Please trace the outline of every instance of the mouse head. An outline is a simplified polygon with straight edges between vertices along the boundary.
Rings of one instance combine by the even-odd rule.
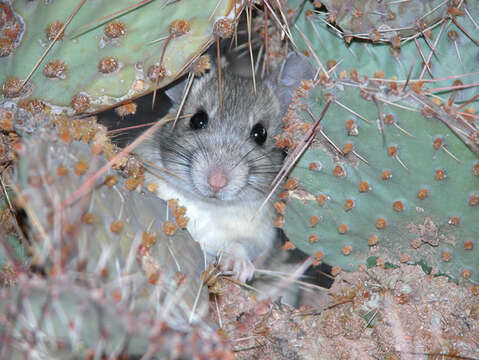
[[[254,203],[260,203],[269,192],[272,181],[282,165],[283,155],[280,149],[276,147],[275,135],[281,132],[283,114],[301,80],[313,78],[313,69],[307,58],[301,55],[290,54],[276,75],[265,81],[257,82],[256,94],[253,90],[252,79],[238,77],[231,74],[226,67],[222,72],[222,86],[223,108],[221,112],[219,101],[217,73],[213,70],[199,79],[195,79],[181,113],[192,115],[178,121],[175,126],[170,122],[162,128],[149,141],[146,157],[156,163],[176,174],[180,178],[166,174],[165,178],[170,185],[185,196],[206,202],[221,203],[232,203],[245,200]],[[166,91],[177,110],[184,93],[185,81]]]

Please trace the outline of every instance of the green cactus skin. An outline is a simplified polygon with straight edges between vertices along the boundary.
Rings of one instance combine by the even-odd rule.
[[[214,39],[214,27],[217,20],[228,19],[231,28],[242,5],[231,0],[218,2],[214,0],[200,1],[189,0],[175,1],[152,1],[112,18],[110,15],[133,5],[129,0],[85,2],[66,29],[64,36],[53,47],[31,79],[20,92],[21,97],[36,98],[50,105],[56,112],[66,110],[69,114],[97,111],[152,91],[155,87],[156,77],[149,76],[155,68],[164,68],[159,79],[159,87],[165,86],[183,73],[187,67]],[[46,2],[21,2],[1,1],[0,14],[9,19],[0,30],[9,31],[11,39],[0,39],[0,79],[4,97],[19,97],[15,91],[17,84],[8,79],[25,79],[50,42],[55,32],[46,30],[52,24],[64,23],[78,5],[78,1]],[[93,22],[109,15],[106,21]]]
[[[291,29],[297,46],[302,50],[311,51],[296,27],[300,30],[310,43],[316,55],[325,67],[330,60],[339,65],[334,69],[333,74],[339,74],[344,70],[357,69],[360,74],[372,77],[380,71],[388,78],[406,79],[411,71],[410,78],[431,81],[432,77],[427,68],[423,68],[424,58],[430,60],[430,68],[435,79],[429,88],[441,88],[451,86],[457,75],[470,74],[458,77],[464,83],[479,83],[479,76],[476,72],[479,65],[479,30],[476,18],[479,11],[479,3],[475,1],[462,2],[458,12],[454,1],[446,2],[438,0],[398,2],[389,3],[366,1],[326,1],[321,2],[327,7],[327,12],[317,12],[311,3],[307,2],[300,13],[296,14],[295,22]],[[456,95],[456,102],[462,102],[477,94],[477,86],[459,91]],[[293,9],[298,9],[302,1],[290,0],[287,4]],[[451,19],[452,17],[471,37],[470,39]],[[435,48],[434,55],[430,57],[431,47]],[[336,27],[327,21],[335,20]]]
[[[47,133],[26,147],[25,152],[21,155],[19,165],[19,178],[23,188],[19,196],[28,198],[27,214],[32,222],[32,236],[38,240],[33,243],[36,265],[51,267],[58,266],[52,254],[45,254],[45,246],[51,246],[57,251],[63,251],[63,267],[73,269],[79,266],[87,272],[99,276],[101,272],[111,274],[137,272],[146,266],[143,260],[150,261],[153,268],[158,267],[159,282],[166,288],[169,283],[175,284],[174,278],[182,273],[190,283],[185,287],[192,293],[183,295],[183,302],[192,304],[201,285],[198,275],[204,270],[204,261],[201,250],[196,242],[192,241],[186,231],[177,228],[173,235],[166,235],[163,226],[166,221],[175,225],[175,217],[165,202],[148,192],[140,194],[135,190],[129,191],[126,187],[126,180],[122,180],[114,170],[110,170],[102,177],[87,198],[81,199],[59,211],[60,204],[78,189],[80,185],[105,164],[105,160],[100,156],[93,156],[90,147],[82,143],[74,141],[66,145],[54,134]],[[39,175],[42,180],[43,190],[31,185]],[[88,164],[88,170],[80,176],[79,163]],[[111,176],[119,183],[109,186],[103,183]],[[121,222],[122,226],[121,230],[113,231],[113,222]],[[67,175],[59,175],[59,167],[65,167]],[[64,236],[57,238],[60,243],[56,243],[55,232],[60,232]],[[146,234],[153,237],[149,240],[145,239]],[[68,244],[68,249],[64,249],[63,242]],[[50,183],[53,178],[53,184],[47,184],[47,176]],[[137,261],[141,268],[134,266]],[[182,252],[181,258],[175,255]],[[35,226],[34,221],[42,225]]]
[[[457,106],[474,96],[477,86],[463,92],[446,89],[439,92],[431,89],[452,85],[456,75],[473,73],[477,67],[478,46],[457,27],[454,20],[474,39],[479,38],[479,32],[470,14],[478,14],[478,2],[463,3],[458,11],[453,3],[421,2],[425,9],[410,17],[402,15],[389,22],[379,16],[375,22],[373,14],[393,12],[384,4],[355,1],[358,19],[351,15],[355,11],[344,2],[325,2],[328,14],[313,12],[312,4],[307,3],[292,28],[299,49],[315,54],[330,71],[327,76],[323,73],[313,89],[303,88],[290,108],[283,145],[295,144],[304,134],[300,130],[304,123],[312,124],[312,120],[304,108],[318,116],[329,98],[332,102],[322,122],[322,131],[334,145],[319,133],[290,175],[298,183],[298,189],[291,191],[284,218],[284,230],[295,245],[310,254],[324,255],[324,261],[346,270],[353,270],[362,264],[372,265],[384,263],[420,263],[452,278],[479,281],[478,217],[479,183],[479,124],[473,111],[478,99],[467,104],[472,111],[466,113]],[[412,28],[421,17],[427,28],[436,23],[430,43],[437,39],[436,54],[430,61],[434,77],[444,79],[428,83],[431,74],[422,68],[417,46],[427,55],[430,51],[424,39],[419,37],[416,45]],[[405,28],[396,33],[402,46],[394,48],[394,39],[369,37],[369,41],[356,41],[365,33],[374,35],[374,30],[387,28]],[[320,19],[335,18],[342,31],[334,30]],[[477,75],[458,77],[465,83],[477,83]],[[398,2],[394,11],[399,14],[409,10]],[[459,46],[460,54],[464,54],[459,62],[454,40]],[[341,39],[346,35],[350,36],[350,45]],[[368,190],[359,191],[360,183]],[[290,1],[289,6],[297,6],[297,2]],[[400,79],[390,81],[384,78]]]
[[[0,349],[0,356],[5,359],[62,360],[108,358],[118,358],[137,359],[147,354],[154,359],[192,359],[198,356],[211,359],[221,359],[231,354],[226,343],[205,323],[197,323],[181,326],[172,326],[157,316],[153,316],[153,307],[147,307],[137,303],[138,299],[135,295],[127,301],[114,297],[106,291],[114,287],[87,286],[75,284],[75,278],[67,276],[59,278],[42,279],[37,277],[29,278],[25,276],[19,279],[14,287],[0,289],[0,311],[3,317],[0,321],[0,331],[3,340]],[[137,292],[142,289],[132,289]]]
[[[327,14],[325,14],[330,21],[334,20],[341,29],[345,37],[349,36],[360,39],[370,40],[375,42],[379,41],[388,42],[395,36],[399,36],[403,39],[415,34],[420,30],[421,22],[424,29],[429,27],[442,20],[444,13],[452,3],[447,4],[439,0],[417,1],[407,4],[403,2],[391,3],[382,3],[366,1],[341,1],[326,0],[320,2],[327,7]],[[379,38],[375,37],[374,32],[378,32]]]
[[[115,170],[110,170],[99,179],[89,194],[63,208],[59,205],[107,161],[93,149],[102,132],[93,139],[90,146],[79,141],[63,142],[54,130],[38,128],[34,137],[24,139],[16,173],[16,184],[20,184],[18,198],[23,200],[28,219],[31,257],[24,259],[25,266],[34,265],[46,274],[43,278],[25,276],[29,273],[11,265],[17,276],[10,286],[0,290],[1,305],[0,312],[7,315],[0,319],[0,332],[7,345],[0,349],[0,353],[15,356],[32,349],[32,359],[59,359],[83,357],[92,352],[109,356],[150,354],[157,357],[179,358],[184,355],[188,358],[197,352],[207,357],[216,349],[222,354],[229,352],[214,332],[214,326],[203,319],[208,305],[208,296],[200,278],[205,263],[201,249],[180,226],[179,215],[153,194],[127,189],[129,178],[125,180]],[[180,344],[191,340],[192,344],[181,350]],[[168,221],[174,231],[165,227]],[[201,333],[196,342],[195,333]]]
[[[303,123],[312,123],[311,117],[302,108],[310,108],[313,114],[319,114],[326,103],[326,98],[336,101],[359,113],[368,123],[333,102],[321,123],[323,132],[341,151],[348,152],[348,143],[354,145],[348,154],[339,153],[319,134],[289,176],[298,182],[298,189],[290,191],[290,199],[286,208],[284,230],[293,243],[305,252],[312,254],[322,250],[326,262],[351,271],[371,256],[378,256],[394,264],[401,260],[411,263],[422,261],[455,278],[467,269],[475,281],[479,280],[479,249],[477,243],[479,207],[477,203],[479,192],[479,159],[440,119],[453,123],[457,122],[431,100],[412,92],[406,92],[399,98],[387,85],[373,81],[357,82],[343,79],[314,87],[306,97],[299,97],[288,117],[287,134],[293,130],[293,141],[303,134],[295,129]],[[399,127],[412,135],[408,135],[392,124],[384,124],[384,142],[377,125],[378,109],[371,96],[412,109],[399,108],[378,100],[383,118],[392,115]],[[437,116],[427,118],[422,115],[423,104],[428,105]],[[357,125],[357,131],[347,129],[350,118]],[[372,236],[378,236],[377,244],[369,245],[367,240]],[[311,220],[313,215],[318,217],[319,223],[313,227]],[[318,235],[318,242],[310,243],[310,235]],[[418,194],[424,189],[428,195],[422,200]],[[438,142],[441,138],[444,147],[435,148]],[[381,218],[387,222],[382,229]],[[445,149],[454,155],[457,161]]]

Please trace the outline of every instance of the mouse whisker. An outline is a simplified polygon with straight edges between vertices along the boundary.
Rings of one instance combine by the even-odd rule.
[[[183,167],[187,168],[191,167],[191,164],[186,162],[170,159],[163,159],[164,162],[172,163],[175,164],[183,166]]]
[[[175,141],[171,141],[165,145],[164,142],[161,146],[161,151],[162,157],[164,157],[169,153],[174,154],[186,161],[189,162],[191,157],[192,157],[192,153],[182,145]]]
[[[267,152],[263,153],[257,157],[252,159],[248,159],[249,163],[253,163],[257,162],[266,158],[270,155],[278,151],[276,150],[278,149],[273,149]]]
[[[238,161],[232,168],[231,170],[235,169],[255,148],[255,146],[254,146],[242,156],[241,157]]]
[[[164,152],[163,151],[162,161],[165,161],[172,158],[173,159],[179,158],[185,162],[188,162],[189,158],[190,157],[184,156],[175,151],[171,150],[170,151]]]
[[[260,170],[253,170],[255,171],[250,171],[250,174],[258,175],[263,174],[265,175],[268,174],[272,176],[274,179],[274,177],[277,173],[277,171]],[[272,177],[271,180],[272,182]]]
[[[273,205],[276,200],[275,197],[271,197],[267,198],[270,192],[270,184],[264,184],[264,186],[260,184],[259,185],[254,182],[248,181],[248,185],[253,189],[259,193],[266,199],[267,199],[266,204],[268,204]]]
[[[156,176],[156,174],[151,171],[153,169],[161,171],[162,173],[166,173],[169,174],[173,176],[179,177],[176,173],[164,167],[163,167],[152,161],[150,161],[138,156],[134,157],[139,161],[146,170],[151,172],[152,174]]]
[[[191,152],[184,147],[180,144],[175,142],[172,142],[166,145],[161,145],[161,149],[164,150],[169,151],[173,151],[173,150],[179,154],[186,155],[187,155]]]
[[[274,172],[276,173],[281,169],[281,165],[271,164],[251,164],[250,162],[249,166],[250,165],[251,172],[264,171],[270,172]]]
[[[252,188],[258,192],[266,195],[269,192],[265,190],[258,186],[257,185],[255,182],[250,181],[249,180],[247,184]]]
[[[251,167],[256,168],[278,168],[278,169],[283,165],[280,163],[268,163],[262,162],[256,161],[258,162],[250,162]]]
[[[260,174],[260,176],[255,175],[257,174],[251,174],[251,172],[247,182],[260,187],[266,192],[269,191],[272,179],[266,179],[264,175]]]
[[[195,133],[193,133],[195,142],[197,146],[197,147],[200,151],[201,154],[205,160],[208,160],[210,157],[209,151],[201,140],[201,138]]]

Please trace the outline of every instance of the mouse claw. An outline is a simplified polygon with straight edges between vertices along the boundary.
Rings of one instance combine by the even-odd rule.
[[[255,269],[254,265],[248,258],[244,257],[239,257],[232,255],[225,255],[221,263],[223,268],[226,270],[231,270],[233,273],[233,277],[240,281],[244,283],[252,279],[254,275]]]

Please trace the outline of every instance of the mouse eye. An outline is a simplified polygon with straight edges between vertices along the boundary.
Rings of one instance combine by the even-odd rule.
[[[207,126],[208,122],[208,114],[203,110],[199,110],[191,117],[190,122],[190,128],[194,130],[204,129]]]
[[[267,137],[267,133],[266,128],[260,123],[258,123],[253,126],[250,135],[255,142],[259,145],[261,145],[265,143]]]

